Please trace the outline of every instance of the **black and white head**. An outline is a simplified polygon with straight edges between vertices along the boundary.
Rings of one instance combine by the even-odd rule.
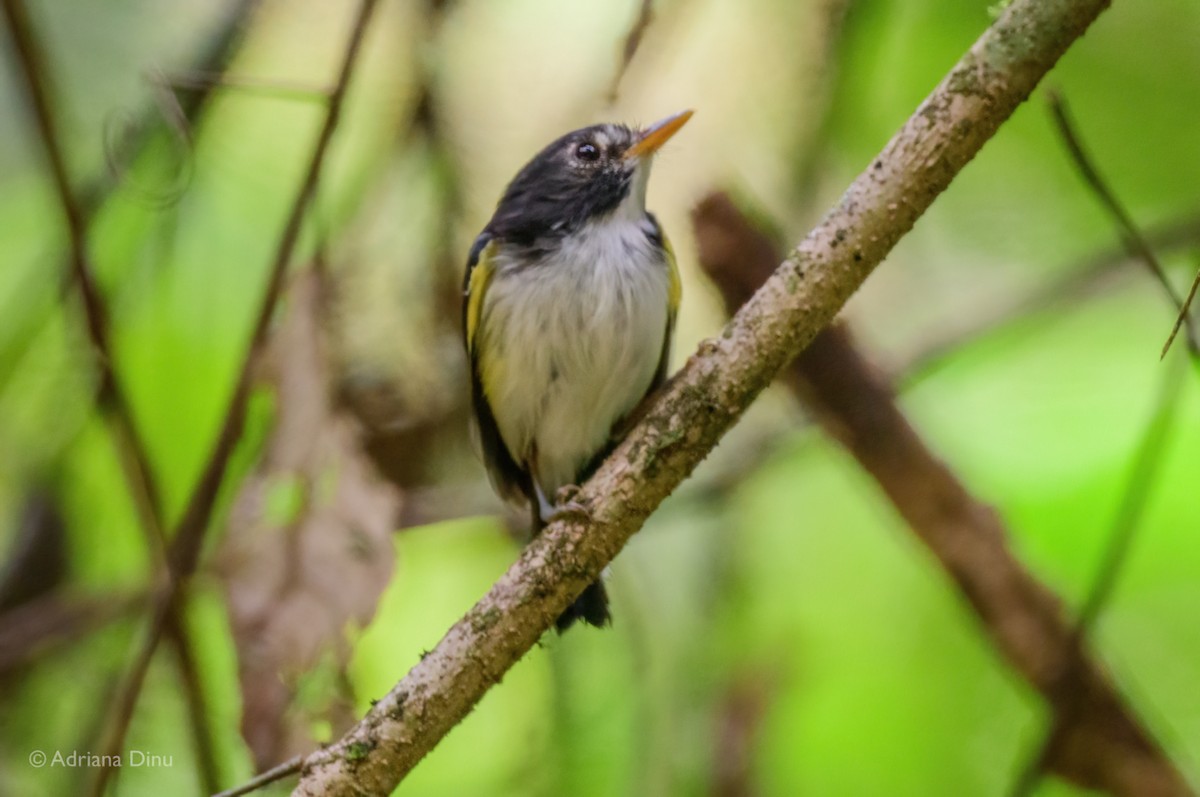
[[[577,231],[586,223],[617,213],[639,219],[644,213],[646,187],[653,155],[692,115],[692,111],[684,111],[640,130],[617,124],[598,124],[570,132],[545,147],[521,170],[508,186],[487,229],[492,235],[527,245],[540,238],[565,236]]]

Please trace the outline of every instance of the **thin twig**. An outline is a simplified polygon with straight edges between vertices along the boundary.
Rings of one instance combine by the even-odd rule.
[[[162,121],[179,137],[186,141],[193,123],[212,97],[212,90],[198,90],[183,93],[173,100],[179,113],[174,118],[162,115],[163,105],[155,98],[133,115],[131,140],[123,142],[122,150],[129,152],[141,152],[159,130],[158,122]],[[249,19],[258,7],[260,0],[238,0],[231,5],[211,36],[207,38],[194,59],[195,71],[204,74],[214,74],[223,70],[240,44]],[[124,170],[117,163],[120,159],[115,152],[105,152],[110,165],[109,173],[91,180],[80,193],[80,206],[88,220],[107,198],[113,185],[113,175],[119,176]]]
[[[1171,436],[1186,371],[1184,367],[1185,360],[1180,359],[1178,366],[1173,367],[1165,374],[1158,401],[1132,465],[1130,477],[1116,515],[1101,565],[1089,594],[1080,611],[1076,632],[1081,638],[1090,632],[1102,608],[1110,598],[1135,538],[1140,520],[1149,502],[1150,493],[1165,461],[1165,450]]]
[[[1160,359],[1165,358],[1182,325],[1188,317],[1189,311],[1200,284],[1200,268],[1198,268],[1196,276],[1193,281],[1169,335],[1163,347],[1160,355]]]
[[[1129,214],[1100,174],[1094,163],[1085,150],[1068,110],[1065,100],[1058,92],[1050,91],[1048,102],[1058,130],[1071,157],[1082,177],[1111,216],[1130,255],[1141,260],[1155,277],[1186,324],[1189,348],[1194,356],[1200,356],[1200,337],[1186,312],[1184,302],[1167,276],[1160,262]]]
[[[187,101],[192,97],[208,98],[215,89],[235,89],[253,95],[291,101],[326,102],[332,87],[227,75],[220,70],[167,74],[157,69],[146,70],[144,78],[151,87],[162,121],[175,138],[182,153],[182,164],[174,184],[166,189],[153,190],[132,184],[145,204],[158,208],[168,208],[178,203],[191,181],[194,167],[191,118],[186,108],[196,106],[195,100]],[[106,157],[109,174],[129,184],[123,160],[137,148],[106,143]],[[116,114],[106,120],[106,141],[117,141]]]
[[[969,346],[1033,315],[1045,313],[1102,289],[1109,277],[1131,264],[1140,264],[1142,260],[1122,246],[1118,249],[1104,249],[1085,257],[1073,266],[1060,270],[1063,275],[1037,287],[1028,294],[992,307],[981,308],[964,319],[962,325],[923,345],[898,368],[899,378],[906,390],[924,381],[939,371],[952,356]],[[1148,231],[1144,236],[1154,251],[1169,252],[1192,249],[1200,245],[1200,216],[1194,211]],[[1048,319],[1052,321],[1064,316],[1060,312]]]
[[[810,121],[810,136],[795,162],[793,184],[799,199],[805,208],[811,205],[817,194],[819,169],[825,160],[833,131],[838,99],[848,95],[841,84],[847,72],[847,56],[850,51],[852,0],[825,0],[820,19],[824,26],[819,39],[823,52],[816,72],[813,89],[808,93],[805,109],[806,115]]]
[[[230,9],[212,35],[206,39],[196,59],[197,68],[203,71],[212,71],[221,67],[239,43],[246,19],[258,5],[259,0],[239,0]],[[118,165],[119,156],[106,146],[106,158],[110,164],[110,170],[87,180],[77,192],[76,201],[86,229],[98,210],[109,197],[113,186],[113,172],[119,173],[124,170]],[[130,152],[141,151],[159,130],[160,104],[152,101],[134,115],[129,127],[134,133],[120,148]],[[194,91],[184,95],[176,102],[188,126],[195,119],[211,96],[210,92]],[[39,313],[11,337],[15,341],[22,341],[27,351],[37,339],[36,326],[45,323],[45,313]],[[63,292],[69,291],[72,280],[72,271],[69,262],[64,269]],[[26,355],[20,354],[0,356],[0,360],[16,362]],[[12,295],[22,301],[27,301],[24,291],[14,291]],[[0,316],[8,318],[10,314],[0,309]],[[0,382],[8,376],[0,376]]]
[[[258,775],[237,787],[212,795],[212,797],[239,797],[253,792],[268,785],[300,771],[306,758],[302,755],[298,755]]]
[[[756,782],[758,743],[768,711],[779,691],[777,678],[770,665],[749,666],[734,674],[724,689],[716,713],[717,727],[713,755],[710,794],[714,797],[752,797],[759,793]]]
[[[114,761],[121,747],[154,652],[188,579],[194,571],[228,462],[240,437],[251,387],[254,364],[265,340],[268,327],[281,293],[288,266],[297,243],[305,215],[315,193],[320,171],[339,119],[344,98],[368,25],[378,0],[362,0],[333,92],[304,177],[294,200],[277,248],[267,285],[233,393],[217,438],[174,533],[169,554],[169,580],[157,599],[146,636],[131,664],[114,708],[115,723],[105,751]],[[111,769],[101,767],[93,795],[102,795]]]
[[[654,18],[653,7],[653,0],[641,0],[637,16],[624,39],[618,59],[617,67],[608,92],[608,102],[614,105],[618,98],[620,84],[639,48],[646,32]]]
[[[98,402],[110,408],[116,444],[150,549],[161,561],[165,556],[165,539],[159,518],[163,517],[160,493],[153,476],[147,449],[134,421],[132,409],[115,375],[109,335],[108,311],[91,269],[87,252],[85,218],[73,194],[57,127],[44,79],[47,72],[46,63],[21,0],[3,0],[2,4],[35,123],[48,165],[68,235],[70,250],[70,272],[82,302],[88,334],[99,370]]]
[[[213,739],[212,729],[209,725],[209,712],[191,639],[180,612],[176,612],[169,618],[165,634],[174,654],[179,678],[187,706],[200,781],[205,793],[211,793],[220,788],[221,779]]]
[[[540,638],[556,617],[606,567],[657,507],[691,472],[786,364],[805,348],[1029,93],[1060,56],[1108,5],[1107,0],[1016,0],[975,43],[826,216],[716,338],[708,339],[648,405],[644,415],[574,498],[586,510],[556,519],[528,546],[474,607],[338,742],[307,757],[296,797],[388,794]]]
[[[462,180],[455,155],[438,106],[436,68],[431,58],[418,59],[416,79],[418,98],[406,138],[423,143],[428,148],[427,157],[435,174],[440,191],[438,213],[440,228],[433,256],[436,276],[435,291],[439,305],[446,304],[446,312],[437,314],[438,321],[449,335],[457,335],[457,327],[451,326],[457,315],[461,294],[456,230],[463,211]],[[425,12],[425,39],[430,42],[438,40],[450,10],[450,0],[427,0]]]
[[[110,422],[125,479],[151,552],[164,568],[167,562],[163,507],[145,443],[138,430],[131,407],[115,374],[109,332],[107,307],[92,274],[86,249],[86,230],[95,206],[96,194],[83,203],[76,199],[71,187],[57,126],[43,78],[48,68],[21,0],[5,0],[4,9],[33,112],[70,238],[70,272],[81,297],[89,335],[100,371],[97,404]],[[173,602],[166,616],[180,632],[173,635],[182,677],[189,686],[189,710],[206,782],[216,783],[215,760],[211,754],[212,742],[204,726],[203,701],[198,679],[187,669],[195,660]],[[216,49],[225,52],[242,16],[253,6],[244,2],[224,27]]]
[[[104,672],[97,674],[90,691],[94,698],[91,705],[95,707],[81,724],[81,732],[77,734],[74,750],[93,750],[98,748],[98,744],[103,735],[107,717],[105,709],[118,686],[118,674],[111,668],[107,668]],[[67,782],[68,786],[62,793],[76,795],[85,793],[91,777],[90,769],[86,767],[76,767]]]
[[[115,621],[131,617],[144,609],[149,597],[143,592],[133,593],[111,593],[82,596],[70,596],[54,593],[27,602],[0,615],[0,678],[20,668],[36,664],[38,657],[57,649]]]
[[[1012,797],[1029,797],[1047,768],[1053,766],[1080,717],[1087,696],[1079,675],[1086,665],[1086,641],[1114,590],[1140,527],[1139,523],[1149,503],[1152,488],[1165,462],[1167,445],[1170,441],[1186,371],[1185,360],[1181,358],[1164,374],[1158,400],[1133,458],[1128,480],[1110,530],[1097,574],[1082,605],[1068,643],[1070,659],[1055,688],[1059,694],[1052,723],[1024,765],[1020,767],[1018,777],[1011,792]]]
[[[784,374],[784,381],[831,438],[840,442],[876,482],[919,540],[936,556],[1006,660],[1056,708],[1061,681],[1055,675],[1066,667],[1060,653],[1070,647],[1071,627],[1050,590],[1036,580],[1007,547],[1008,532],[996,511],[971,494],[952,470],[935,455],[899,409],[890,383],[861,356],[844,325],[824,329]],[[1081,685],[1080,726],[1071,746],[1071,757],[1053,762],[1063,774],[1089,786],[1132,794],[1121,773],[1141,767],[1159,783],[1175,783],[1170,763],[1093,661],[1080,660],[1076,681]],[[772,272],[778,251],[769,236],[754,227],[727,197],[718,193],[703,200],[693,213],[701,265],[718,286],[730,312],[734,312]],[[1099,743],[1089,732],[1103,727],[1121,742]]]
[[[206,92],[215,89],[234,89],[250,94],[279,99],[326,102],[335,90],[336,86],[245,76],[230,75],[220,72],[193,71],[173,73],[147,73],[146,79],[155,85],[164,85],[174,90],[188,93],[196,91]]]

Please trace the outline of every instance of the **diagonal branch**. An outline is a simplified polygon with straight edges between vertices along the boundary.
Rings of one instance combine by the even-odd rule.
[[[67,228],[69,244],[69,276],[81,295],[89,339],[95,352],[99,371],[97,404],[112,429],[121,466],[152,555],[161,567],[167,558],[163,509],[159,490],[151,468],[148,450],[135,422],[132,408],[116,376],[108,325],[108,311],[89,264],[86,246],[87,228],[103,195],[98,182],[77,196],[72,189],[45,78],[48,68],[21,0],[4,0],[4,13],[37,128]],[[211,753],[211,742],[204,722],[202,689],[187,666],[195,660],[189,636],[173,609],[168,634],[177,651],[205,781],[216,783],[216,770]],[[217,36],[212,40],[204,59],[206,63],[222,60],[236,38],[241,22],[257,0],[244,0],[228,15]],[[205,95],[196,95],[182,112],[195,112],[203,102]]]
[[[32,114],[46,158],[68,234],[70,274],[82,300],[88,337],[94,350],[99,369],[98,404],[109,409],[121,462],[152,551],[161,558],[165,552],[160,494],[150,469],[148,451],[134,421],[132,408],[114,373],[107,307],[89,263],[86,244],[86,215],[74,196],[45,80],[46,66],[22,0],[2,0],[3,11],[25,85]]]
[[[1078,755],[1080,733],[1095,722],[1093,696],[1088,689],[1096,682],[1090,672],[1093,668],[1087,653],[1087,640],[1104,606],[1112,595],[1150,500],[1150,495],[1163,466],[1184,382],[1184,361],[1180,359],[1165,373],[1157,404],[1133,459],[1129,476],[1101,558],[1100,566],[1066,641],[1065,649],[1069,658],[1055,682],[1048,685],[1050,698],[1056,707],[1051,724],[1020,771],[1011,793],[1015,797],[1026,797],[1034,792],[1043,771],[1052,768],[1065,757]],[[1134,761],[1123,760],[1124,756],[1114,755],[1112,759],[1097,760],[1092,765],[1099,771],[1114,767],[1124,767],[1131,774],[1139,771]],[[1172,792],[1166,783],[1147,780],[1136,794],[1165,795],[1184,793],[1182,784]],[[1109,733],[1118,743],[1128,738],[1127,731],[1119,735]],[[1143,767],[1142,778],[1150,774]]]
[[[282,232],[253,330],[225,416],[213,448],[174,532],[168,557],[169,577],[166,585],[157,597],[144,641],[137,651],[116,699],[116,722],[105,747],[106,761],[117,760],[127,728],[155,651],[179,602],[186,583],[196,568],[205,532],[208,527],[227,465],[241,434],[251,387],[254,364],[265,340],[270,320],[281,293],[287,268],[297,244],[305,215],[315,193],[321,168],[340,117],[343,101],[369,22],[378,0],[362,0],[332,95],[305,174]],[[110,769],[102,767],[95,784],[96,794],[102,793]]]
[[[1000,653],[1051,705],[1062,730],[1062,742],[1044,762],[1070,780],[1119,795],[1175,795],[1188,793],[1178,773],[1078,641],[1054,594],[1027,571],[1007,547],[1005,526],[995,511],[972,495],[949,468],[934,455],[897,407],[891,386],[857,351],[845,326],[834,326],[822,331],[784,374],[785,383],[813,414],[827,434],[844,446],[874,479],[917,537],[935,556],[962,593]],[[765,234],[754,228],[726,196],[718,194],[705,199],[694,212],[702,266],[719,288],[731,313],[769,276],[777,260],[775,246]],[[1070,706],[1063,697],[1069,692],[1076,698]]]
[[[210,793],[220,788],[220,770],[214,745],[210,711],[201,683],[200,665],[191,644],[191,639],[185,626],[182,612],[177,611],[168,618],[168,627],[165,634],[174,656],[184,699],[187,705],[198,778],[205,791]]]
[[[1065,101],[1059,94],[1052,92],[1048,103],[1059,132],[1076,168],[1111,217],[1130,256],[1141,260],[1156,279],[1178,313],[1179,323],[1186,327],[1189,348],[1193,356],[1200,356],[1200,337],[1187,312],[1187,303],[1179,294],[1171,282],[1152,248],[1114,192],[1107,184],[1085,150],[1071,117]]]
[[[1062,271],[1062,275],[1034,288],[1026,295],[993,302],[920,346],[904,360],[896,375],[904,391],[919,383],[938,371],[954,354],[1029,316],[1049,316],[1050,312],[1110,287],[1118,273],[1137,262],[1123,245],[1119,248],[1105,248],[1087,255]],[[1152,250],[1167,253],[1189,251],[1200,245],[1200,218],[1193,210],[1145,232],[1145,240]]]
[[[1200,286],[1200,269],[1195,277],[1179,311],[1168,337],[1164,344],[1159,357],[1164,359],[1180,329],[1189,318],[1190,307]]]
[[[1024,99],[1068,47],[1108,5],[1107,0],[1018,0],[985,32],[828,214],[715,339],[705,341],[575,499],[589,508],[588,517],[563,518],[549,525],[463,619],[339,742],[308,757],[295,795],[387,794],[539,638],[555,618],[614,557],[649,515],[692,471],[775,375],[825,327],[855,290]]]
[[[618,100],[620,83],[638,51],[647,30],[654,20],[653,0],[641,0],[639,6],[637,15],[626,35],[622,44],[615,72],[608,91],[608,102],[613,105]]]

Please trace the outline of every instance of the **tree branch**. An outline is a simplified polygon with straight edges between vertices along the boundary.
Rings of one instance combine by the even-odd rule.
[[[1193,357],[1200,356],[1200,338],[1187,312],[1187,302],[1181,297],[1171,282],[1152,248],[1114,192],[1107,184],[1085,150],[1071,118],[1065,100],[1055,92],[1050,93],[1049,106],[1060,135],[1080,175],[1111,217],[1130,256],[1140,259],[1159,283],[1178,314],[1179,323],[1185,326],[1189,348]]]
[[[144,609],[148,596],[140,592],[123,592],[67,596],[56,592],[27,602],[0,615],[0,682],[18,669],[35,665],[39,656],[58,648],[116,620],[122,619]]]
[[[303,756],[295,756],[260,774],[237,787],[214,794],[212,797],[240,797],[255,791],[300,771],[304,760]]]
[[[1007,547],[1005,526],[993,508],[973,497],[950,469],[933,454],[896,405],[890,384],[858,353],[845,326],[835,325],[822,332],[782,375],[787,385],[812,413],[827,434],[844,446],[874,479],[917,537],[935,556],[962,593],[1003,657],[1050,703],[1063,729],[1063,742],[1045,762],[1069,780],[1120,795],[1187,795],[1182,779],[1106,678],[1101,667],[1084,652],[1055,595],[1024,568]],[[752,226],[727,197],[718,194],[703,200],[694,213],[702,267],[717,284],[731,313],[769,276],[777,259],[773,242]]]
[[[1102,555],[1098,571],[1065,642],[1068,661],[1055,683],[1048,685],[1049,695],[1056,709],[1050,725],[1019,773],[1011,793],[1013,797],[1026,797],[1034,792],[1043,771],[1052,768],[1066,756],[1074,756],[1085,746],[1086,740],[1079,739],[1080,731],[1096,725],[1097,714],[1090,688],[1095,681],[1091,670],[1095,669],[1088,656],[1086,641],[1114,589],[1139,529],[1139,523],[1149,503],[1151,492],[1164,464],[1165,452],[1170,440],[1186,372],[1181,358],[1165,373],[1159,399],[1132,462],[1129,476]],[[1133,773],[1146,769],[1112,749],[1112,758],[1099,758],[1091,763],[1094,770],[1118,769]],[[1139,790],[1129,794],[1166,795],[1188,793],[1181,782],[1171,792],[1169,780],[1153,779],[1142,783]],[[1129,738],[1128,727],[1119,734],[1108,731],[1119,743]]]
[[[212,793],[221,787],[220,769],[214,747],[209,704],[205,697],[198,664],[191,642],[190,632],[182,616],[182,612],[177,611],[168,618],[165,634],[174,655],[182,693],[188,708],[198,779],[205,793]]]
[[[653,4],[652,0],[640,0],[637,16],[633,22],[624,39],[621,47],[616,69],[609,88],[607,98],[610,105],[615,104],[618,98],[620,84],[639,48],[647,30],[654,20]]]
[[[287,269],[298,240],[304,218],[315,192],[322,165],[340,116],[343,99],[370,19],[378,0],[362,0],[341,65],[339,75],[305,173],[282,232],[250,340],[218,436],[174,532],[168,558],[168,581],[156,599],[145,639],[137,651],[116,699],[114,728],[105,746],[106,761],[116,760],[153,655],[181,598],[186,583],[195,569],[227,465],[241,434],[251,387],[254,364],[265,340],[270,320],[281,294]],[[102,767],[95,782],[95,794],[102,793],[110,768]]]
[[[683,481],[777,373],[815,337],[883,258],[1022,101],[1067,48],[1108,5],[1107,0],[1018,0],[986,31],[829,213],[715,339],[705,341],[575,499],[589,508],[588,517],[561,518],[549,526],[462,620],[339,742],[308,757],[296,795],[387,794],[537,640],[557,616],[606,566],[656,507]]]
[[[1182,325],[1188,320],[1190,308],[1198,289],[1200,289],[1200,270],[1198,270],[1195,277],[1179,311],[1168,337],[1164,344],[1160,354],[1160,359],[1165,357],[1170,348]]]
[[[930,377],[958,352],[1029,316],[1046,315],[1073,302],[1101,292],[1115,282],[1114,277],[1124,269],[1140,261],[1122,245],[1119,249],[1109,248],[1098,250],[1061,271],[1061,275],[1019,297],[995,301],[917,348],[896,371],[895,375],[904,391]],[[1200,244],[1200,218],[1194,210],[1145,232],[1146,243],[1155,251],[1166,253],[1192,250]]]
[[[161,522],[162,512],[160,493],[150,468],[148,451],[134,421],[132,408],[114,372],[107,306],[96,282],[88,257],[86,243],[87,217],[73,193],[50,99],[44,80],[46,70],[44,58],[21,0],[2,0],[3,11],[22,75],[39,140],[43,148],[68,234],[70,274],[82,300],[87,334],[93,348],[99,372],[98,404],[110,411],[116,445],[135,506],[153,556],[161,561],[165,556],[165,540]]]

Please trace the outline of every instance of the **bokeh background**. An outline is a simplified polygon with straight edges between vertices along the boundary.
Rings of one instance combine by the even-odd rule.
[[[649,198],[677,248],[686,286],[675,364],[724,322],[720,299],[698,269],[688,210],[711,189],[727,189],[789,242],[798,241],[993,18],[984,0],[660,0],[623,76],[620,56],[641,4],[626,0],[384,1],[367,37],[259,377],[246,429],[226,478],[180,625],[155,655],[123,748],[170,757],[170,765],[121,768],[110,795],[202,794],[333,738],[392,686],[513,561],[522,520],[494,499],[468,444],[457,301],[463,259],[508,178],[551,137],[596,120],[648,122],[690,106],[698,113],[657,160]],[[397,790],[400,795],[1002,795],[1047,724],[1043,703],[995,654],[958,592],[857,464],[811,425],[788,393],[773,387],[612,566],[613,628],[547,636]],[[111,308],[115,367],[146,441],[168,519],[178,519],[220,426],[287,212],[307,162],[355,10],[353,3],[211,0],[29,0],[76,195],[88,211],[87,248]],[[1158,361],[1175,312],[1141,264],[1126,260],[1112,222],[1080,179],[1039,93],[1004,126],[843,312],[869,358],[895,377],[907,416],[974,492],[1002,513],[1018,556],[1071,607],[1086,595],[1131,477],[1135,455],[1182,347]],[[112,701],[145,630],[155,569],[108,425],[96,408],[96,372],[66,268],[67,238],[8,38],[0,37],[0,741],[0,795],[88,794],[95,767],[30,767],[31,750],[100,752],[113,723]],[[1046,80],[1065,95],[1087,146],[1183,291],[1200,263],[1200,6],[1188,0],[1117,1]],[[1200,782],[1200,405],[1195,369],[1186,369],[1132,549],[1092,642],[1131,704],[1193,783]],[[1083,793],[1047,780],[1040,795]]]

